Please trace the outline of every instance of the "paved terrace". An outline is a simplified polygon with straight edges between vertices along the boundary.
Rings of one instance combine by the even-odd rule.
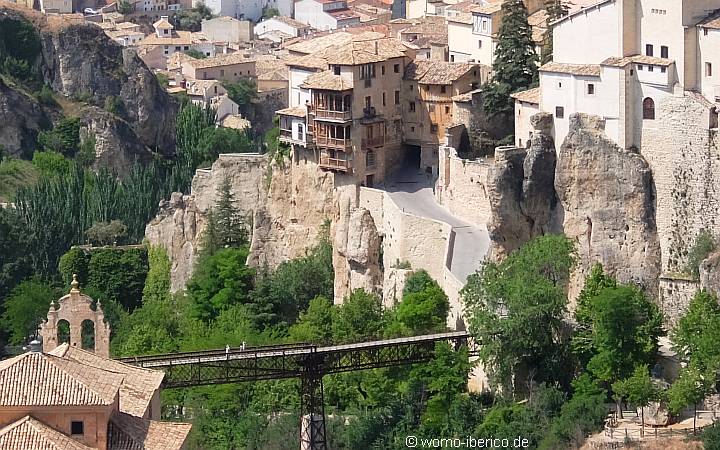
[[[389,194],[398,207],[409,213],[448,223],[455,232],[455,238],[450,266],[450,271],[464,284],[468,276],[477,270],[487,254],[490,243],[489,234],[485,226],[473,225],[456,217],[436,202],[433,193],[432,180],[419,169],[410,168],[401,170],[387,180],[383,187]]]

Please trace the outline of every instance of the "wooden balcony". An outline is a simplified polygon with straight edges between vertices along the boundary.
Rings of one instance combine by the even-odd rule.
[[[376,137],[368,138],[364,138],[361,140],[361,144],[362,148],[373,148],[380,147],[384,146],[385,140],[384,141],[384,136],[380,136]]]
[[[350,151],[352,148],[352,143],[350,139],[338,138],[334,138],[326,136],[315,136],[315,144],[322,147],[330,148],[339,150],[344,151]]]
[[[294,139],[292,135],[292,131],[285,129],[280,129],[279,141],[288,144],[298,144],[302,146],[307,146],[307,140],[302,140]]]
[[[343,159],[333,158],[325,155],[321,155],[319,165],[321,169],[328,170],[347,172],[349,169],[349,161]]]
[[[327,120],[344,122],[352,120],[352,111],[339,111],[323,109],[314,109],[313,111],[316,120]]]

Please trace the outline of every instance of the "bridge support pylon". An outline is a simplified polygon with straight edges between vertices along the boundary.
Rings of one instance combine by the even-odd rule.
[[[326,435],[322,376],[318,373],[308,373],[301,377],[301,429],[300,450],[330,450],[327,444]]]

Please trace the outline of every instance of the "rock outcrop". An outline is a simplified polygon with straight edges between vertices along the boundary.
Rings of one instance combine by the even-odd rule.
[[[115,102],[118,116],[127,122],[136,135],[139,142],[166,155],[174,153],[175,131],[174,118],[177,112],[177,104],[161,87],[152,73],[144,64],[133,50],[121,47],[107,37],[99,27],[88,24],[75,24],[55,30],[41,32],[42,52],[42,71],[44,80],[57,93],[101,107],[110,102]]]
[[[0,78],[0,144],[7,153],[14,156],[26,156],[34,150],[34,145],[38,130],[50,124],[50,119],[35,99],[10,87]]]
[[[579,261],[571,286],[570,298],[574,298],[583,285],[585,277],[593,263],[600,262],[608,273],[614,276],[622,283],[632,282],[644,287],[653,298],[657,290],[660,262],[660,251],[655,222],[655,200],[652,174],[647,163],[639,153],[622,149],[604,135],[604,120],[598,117],[582,114],[573,114],[570,118],[570,131],[559,150],[555,179],[555,189],[562,206],[564,234],[575,241]]]
[[[495,154],[495,162],[488,176],[488,195],[491,211],[491,219],[487,226],[494,245],[494,257],[501,257],[514,250],[534,237],[553,231],[553,217],[557,201],[553,185],[555,173],[556,157],[553,140],[549,133],[548,122],[552,124],[551,117],[546,113],[533,115],[532,122],[536,129],[526,150],[513,147],[498,147]]]
[[[127,173],[136,162],[149,162],[154,157],[147,147],[140,142],[129,123],[115,115],[96,107],[91,106],[83,109],[80,126],[80,134],[81,142],[88,140],[93,140],[95,149],[95,160],[93,164],[94,169],[107,168],[117,173]]]
[[[700,287],[712,292],[716,295],[720,296],[720,252],[714,252],[705,259],[702,262],[699,268],[700,276]]]
[[[339,202],[338,213],[334,227],[333,254],[333,264],[335,268],[335,299],[341,299],[354,290],[360,288],[379,295],[383,295],[383,274],[381,268],[381,238],[373,218],[368,210],[362,207],[358,208],[352,208],[352,201],[347,192],[342,192],[339,196]]]
[[[172,264],[171,287],[173,291],[183,289],[192,273],[198,251],[207,213],[215,204],[220,184],[227,178],[230,182],[236,207],[252,221],[252,236],[248,263],[255,266],[274,268],[282,262],[303,255],[317,243],[318,233],[324,222],[334,216],[333,176],[317,171],[315,166],[308,166],[302,161],[291,167],[271,162],[266,155],[250,154],[223,154],[216,160],[211,169],[198,170],[193,179],[191,196],[184,196],[175,192],[169,202],[162,202],[160,213],[146,226],[146,237],[151,244],[160,245],[167,249]]]

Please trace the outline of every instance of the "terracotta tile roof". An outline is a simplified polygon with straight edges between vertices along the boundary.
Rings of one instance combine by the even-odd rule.
[[[600,75],[600,65],[594,64],[570,64],[554,62],[549,62],[539,68],[539,71],[561,73],[565,73],[580,76],[594,76],[596,77]]]
[[[470,10],[474,13],[478,14],[491,15],[498,12],[502,11],[502,4],[501,0],[496,2],[483,5],[479,5]]]
[[[511,94],[511,97],[519,101],[527,103],[535,104],[539,104],[540,96],[541,91],[539,87],[538,87],[518,92]]]
[[[136,35],[144,36],[144,33],[138,31],[126,30],[106,30],[105,33],[107,36],[114,39],[119,38],[131,36],[138,36]]]
[[[643,55],[631,55],[633,56],[621,57],[609,57],[600,64],[615,67],[623,67],[631,63],[664,66],[668,66],[674,63],[674,60]]]
[[[0,406],[35,406],[78,405],[87,406],[108,405],[114,402],[122,383],[124,375],[88,366],[72,360],[38,352],[28,352],[16,357],[0,362]]]
[[[359,14],[349,9],[344,9],[340,10],[326,12],[337,20],[344,20],[348,19],[359,18],[360,16]]]
[[[203,59],[194,59],[187,62],[192,66],[197,69],[226,66],[231,65],[245,63],[254,62],[254,59],[246,57],[242,52],[238,52],[230,54],[222,55],[210,57]]]
[[[303,106],[298,106],[282,109],[275,112],[279,115],[284,115],[298,117],[306,117],[306,108]]]
[[[138,45],[143,46],[166,45],[188,45],[205,42],[209,42],[206,36],[200,33],[195,33],[187,31],[173,31],[172,37],[159,37],[154,33],[147,35],[143,40],[138,43]]]
[[[166,19],[162,18],[154,23],[153,22],[153,27],[159,29],[174,29],[174,26],[167,21]]]
[[[331,70],[325,70],[327,71],[318,72],[308,76],[304,82],[300,86],[300,88],[338,91],[353,90],[353,82],[345,79],[340,75],[335,75]]]
[[[29,416],[25,417],[0,429],[0,448],[4,450],[93,450],[93,449],[79,442]]]
[[[307,28],[310,28],[310,25],[304,23],[289,17],[285,16],[275,16],[271,18],[265,20],[275,20],[277,21],[293,27],[300,30]]]
[[[216,86],[221,86],[221,91],[225,91],[221,84],[218,80],[211,79],[209,80],[196,80],[188,81],[186,89],[189,95],[199,95],[204,96],[211,89]]]
[[[481,89],[476,89],[471,91],[451,97],[451,100],[454,102],[463,103],[467,103],[472,101],[473,94],[478,93],[482,91]]]
[[[471,25],[473,22],[472,16],[471,14],[462,12],[463,13],[461,13],[457,15],[448,15],[447,18],[448,22],[459,23]]]
[[[477,6],[477,2],[473,0],[465,0],[467,1],[462,1],[446,8],[446,12],[448,10],[466,12],[471,12],[474,7]]]
[[[110,450],[180,450],[183,446],[191,429],[191,424],[171,422],[163,422],[148,420],[121,413],[114,413],[110,420],[108,428],[108,446]]]
[[[260,58],[256,60],[256,73],[258,80],[279,81],[288,80],[288,68],[286,64],[283,60],[273,58],[273,59]]]
[[[704,19],[697,24],[698,27],[713,29],[720,29],[720,10],[716,10],[710,14]]]
[[[360,40],[377,39],[385,37],[383,33],[372,31],[364,31],[358,34],[354,34],[344,31],[339,32],[334,32],[315,37],[311,37],[288,45],[285,48],[291,52],[307,54],[315,53],[327,48],[346,44],[355,40]]]
[[[167,70],[178,70],[182,68],[183,63],[196,59],[182,52],[175,52],[167,58],[166,64]]]
[[[145,369],[123,363],[115,360],[103,358],[93,353],[63,344],[49,353],[67,359],[75,361],[83,365],[110,372],[123,375],[123,379],[120,388],[119,406],[121,411],[132,415],[143,416],[149,405],[156,390],[159,389],[164,378],[164,372],[155,370]]]
[[[132,22],[120,22],[116,24],[115,25],[117,29],[133,29],[140,28],[140,25]]]
[[[448,39],[447,35],[428,35],[426,36],[421,36],[417,39],[411,42],[410,44],[419,48],[428,48],[432,45],[448,45]]]
[[[480,68],[480,64],[468,63],[460,63],[424,60],[416,60],[406,66],[405,70],[404,79],[417,81],[422,84],[445,85],[449,85],[464,75],[471,70]]]
[[[328,64],[326,59],[320,54],[312,54],[296,57],[292,57],[285,60],[285,64],[290,67],[296,67],[309,69],[324,70],[328,68]]]
[[[385,38],[381,39],[362,40],[358,39],[344,45],[335,47],[326,51],[324,55],[329,65],[358,65],[385,61],[389,59],[403,57],[407,49],[402,42],[394,38]]]
[[[440,17],[443,19],[442,22],[435,20],[427,20],[432,16],[428,16],[426,19],[416,23],[402,30],[401,29],[401,34],[416,34],[420,35],[433,34],[447,34],[447,26],[445,22],[445,17]]]

